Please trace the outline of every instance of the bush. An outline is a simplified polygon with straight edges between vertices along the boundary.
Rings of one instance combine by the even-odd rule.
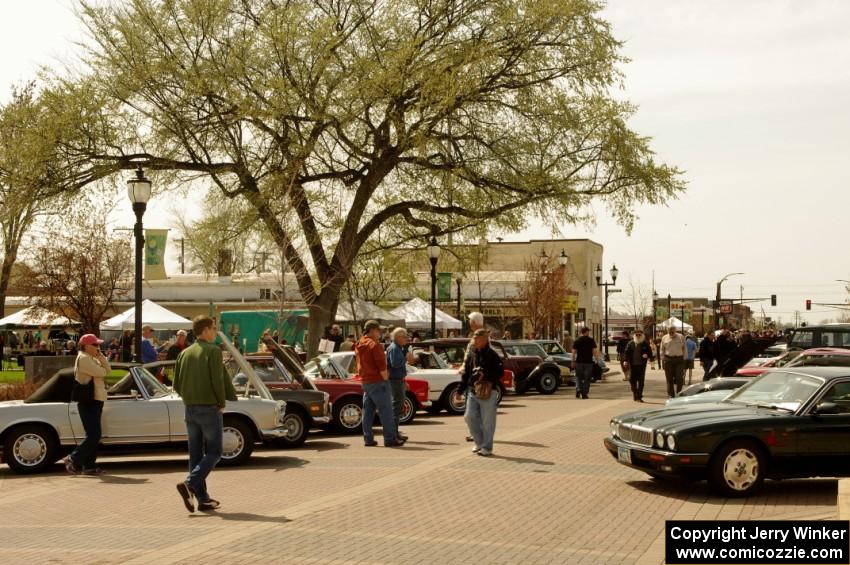
[[[15,400],[22,400],[27,398],[39,387],[41,383],[27,382],[19,382],[21,383],[4,384],[0,384],[0,401]]]

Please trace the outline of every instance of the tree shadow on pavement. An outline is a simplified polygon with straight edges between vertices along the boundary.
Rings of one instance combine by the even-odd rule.
[[[495,444],[510,445],[533,448],[548,448],[549,446],[537,443],[530,442],[526,442],[504,441],[496,440]]]
[[[444,445],[451,446],[456,445],[460,445],[460,443],[454,442],[456,443],[433,441],[414,441],[408,440],[405,445],[407,446],[412,445],[431,445],[435,446]]]
[[[523,464],[533,464],[549,466],[553,466],[556,464],[554,462],[535,459],[530,458],[514,457],[493,454],[490,458],[496,459],[500,459]]]
[[[279,523],[279,525],[293,521],[283,516],[278,517],[261,515],[243,512],[223,512],[219,510],[212,510],[210,511],[201,511],[198,513],[189,514],[189,518],[210,518],[214,517],[227,521],[256,522]]]

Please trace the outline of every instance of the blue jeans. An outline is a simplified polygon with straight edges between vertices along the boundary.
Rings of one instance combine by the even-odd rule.
[[[576,363],[576,392],[580,393],[583,396],[587,396],[589,393],[590,384],[592,379],[593,363]]]
[[[397,428],[399,425],[402,411],[405,397],[405,392],[406,388],[404,379],[394,379],[389,379],[392,397],[392,404],[394,419]]]
[[[367,443],[374,441],[373,426],[376,410],[380,418],[383,431],[384,444],[393,443],[398,440],[397,433],[397,427],[393,416],[392,395],[389,382],[385,380],[374,383],[363,383],[363,421],[362,425],[364,440]]]
[[[485,451],[492,452],[493,448],[493,442],[496,426],[497,404],[497,394],[492,393],[489,399],[483,400],[476,398],[473,392],[469,391],[467,394],[465,414],[464,418],[476,446]]]
[[[185,407],[185,421],[187,426],[189,458],[189,474],[186,481],[200,502],[206,502],[210,499],[206,486],[206,479],[221,458],[223,449],[223,417],[218,407],[214,405],[191,405]]]
[[[75,467],[80,470],[94,469],[95,465],[98,445],[102,435],[102,427],[101,423],[103,406],[103,401],[92,401],[94,402],[79,403],[77,405],[81,422],[85,433],[85,438],[73,452],[70,456]]]
[[[714,360],[706,358],[701,360],[701,363],[704,371],[703,380],[704,381],[710,380],[708,376],[714,362]]]

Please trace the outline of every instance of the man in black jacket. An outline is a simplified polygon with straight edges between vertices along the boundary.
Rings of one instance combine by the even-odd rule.
[[[635,330],[633,338],[624,349],[623,357],[621,360],[625,362],[629,368],[630,382],[634,401],[639,402],[643,402],[642,396],[644,387],[646,367],[647,363],[653,359],[652,349],[645,339],[642,330]]]
[[[498,395],[495,391],[499,386],[503,371],[503,364],[501,359],[490,346],[489,339],[489,332],[484,329],[478,329],[473,333],[473,338],[475,350],[466,356],[461,382],[458,388],[458,395],[467,394],[466,403],[465,420],[475,444],[472,452],[482,456],[491,456],[493,449],[493,441],[496,424],[497,402]],[[487,381],[490,385],[490,395],[486,398],[479,398],[475,392],[475,383],[479,381]]]

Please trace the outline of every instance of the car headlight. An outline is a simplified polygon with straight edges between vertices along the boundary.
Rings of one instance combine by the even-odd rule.
[[[661,432],[657,432],[655,436],[655,440],[656,446],[660,448],[664,448],[664,437],[662,433]]]
[[[279,425],[281,425],[284,423],[285,415],[285,407],[286,405],[284,401],[278,401],[276,409],[276,420]]]
[[[672,451],[675,450],[676,444],[675,436],[672,434],[668,434],[666,439],[668,448]]]
[[[611,420],[610,425],[610,432],[612,437],[616,437],[617,435],[617,423]]]

